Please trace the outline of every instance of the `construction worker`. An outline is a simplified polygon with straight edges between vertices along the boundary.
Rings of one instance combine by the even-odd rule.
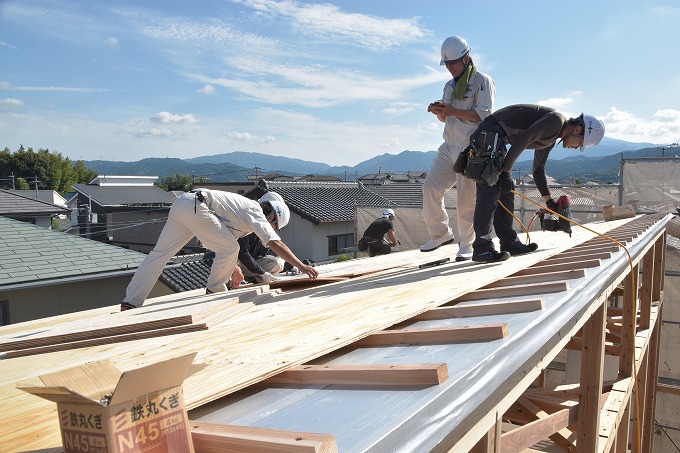
[[[495,112],[484,120],[470,138],[469,152],[463,154],[471,157],[462,170],[464,175],[477,180],[477,194],[474,217],[474,227],[476,238],[473,244],[473,262],[493,262],[506,260],[510,257],[535,251],[538,247],[537,243],[522,244],[512,226],[514,206],[514,183],[511,176],[512,167],[524,149],[534,149],[533,178],[549,209],[556,211],[558,207],[552,198],[547,183],[545,167],[550,152],[559,139],[564,148],[583,149],[599,144],[604,135],[604,124],[594,116],[585,114],[567,120],[561,113],[551,108],[538,105],[521,104],[505,107]],[[500,242],[501,252],[496,251],[492,239],[492,225]],[[495,162],[484,162],[483,155],[491,155]],[[506,155],[506,144],[511,145]],[[499,205],[499,200],[506,209]]]
[[[275,277],[283,271],[289,272],[293,274],[299,273],[298,268],[285,261],[281,258],[272,254],[270,249],[266,247],[254,232],[244,237],[238,239],[239,246],[238,265],[247,279],[253,279],[257,282],[270,283],[275,281]]]
[[[431,239],[419,249],[423,252],[429,252],[454,241],[454,237],[444,203],[444,196],[455,184],[457,199],[456,216],[459,248],[456,257],[457,261],[469,260],[472,255],[472,242],[474,238],[473,222],[476,188],[473,182],[452,171],[453,163],[461,151],[468,146],[470,136],[484,118],[491,114],[495,95],[495,86],[491,77],[478,71],[470,55],[470,47],[464,38],[453,36],[446,39],[442,44],[440,65],[445,66],[452,78],[445,84],[441,101],[431,104],[427,109],[445,124],[443,134],[444,142],[438,150],[423,185],[423,217]]]
[[[368,248],[369,256],[383,255],[391,253],[393,247],[397,245],[397,240],[394,231],[393,221],[395,217],[395,211],[389,208],[384,211],[382,216],[371,223],[366,229],[362,239],[366,244]],[[386,233],[389,238],[389,242],[383,238]]]
[[[239,248],[238,239],[254,232],[263,243],[286,261],[291,263],[314,280],[318,276],[318,272],[314,267],[303,264],[281,240],[276,231],[286,225],[290,218],[290,211],[280,195],[274,192],[265,193],[257,202],[236,194],[217,190],[197,189],[177,197],[170,210],[167,221],[154,248],[139,266],[127,288],[126,295],[121,305],[121,311],[142,306],[166,264],[194,235],[209,249],[216,253],[207,282],[206,293],[220,292],[227,290],[226,283],[230,280],[230,288],[237,288],[245,278],[237,263]]]

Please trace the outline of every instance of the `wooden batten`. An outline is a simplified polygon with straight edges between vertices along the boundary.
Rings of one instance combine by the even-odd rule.
[[[455,299],[453,302],[469,301],[496,298],[503,298],[517,296],[522,296],[546,293],[568,291],[568,281],[553,282],[528,284],[517,286],[510,286],[498,287],[487,289],[480,289]]]
[[[338,451],[334,436],[330,434],[321,434],[236,426],[231,426],[199,422],[190,422],[190,428],[195,451],[199,453],[334,453]]]
[[[448,368],[446,363],[432,364],[388,364],[366,365],[304,365],[293,368],[264,381],[264,385],[273,384],[296,385],[310,385],[315,384],[326,385],[367,386],[420,386],[439,385],[448,378]]]
[[[500,339],[508,335],[508,327],[506,323],[472,326],[437,328],[430,328],[395,330],[388,330],[375,333],[354,343],[353,346],[383,346],[401,344],[437,344],[471,342],[490,341]]]
[[[544,303],[544,299],[528,299],[524,300],[518,300],[506,301],[502,303],[479,303],[462,305],[438,307],[411,318],[412,321],[442,319],[497,315],[504,314],[527,312],[542,310]]]

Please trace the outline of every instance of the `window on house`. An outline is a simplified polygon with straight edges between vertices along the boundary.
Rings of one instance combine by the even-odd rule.
[[[9,324],[9,302],[5,300],[6,301],[0,301],[0,326],[7,325]]]
[[[341,254],[343,248],[352,247],[354,244],[354,233],[340,235],[328,236],[328,252],[329,256],[334,255]]]

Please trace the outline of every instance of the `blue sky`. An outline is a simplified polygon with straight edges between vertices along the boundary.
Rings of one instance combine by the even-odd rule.
[[[516,103],[538,103],[555,107],[570,117],[585,111],[605,121],[607,137],[629,141],[668,144],[680,141],[680,5],[674,1],[482,1],[478,2],[382,0],[317,3],[265,0],[106,0],[0,0],[0,148],[47,148],[72,159],[134,161],[149,157],[187,158],[236,151],[251,151],[340,165],[352,165],[384,153],[436,150],[442,140],[442,124],[426,111],[427,104],[440,98],[449,73],[439,65],[440,44],[447,36],[460,35],[468,40],[477,69],[493,77],[497,92],[495,108]]]

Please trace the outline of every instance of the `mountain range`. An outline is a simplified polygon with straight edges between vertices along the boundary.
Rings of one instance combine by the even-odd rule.
[[[323,163],[260,153],[240,151],[185,159],[171,158],[149,158],[133,162],[95,160],[85,162],[87,167],[95,170],[100,174],[168,177],[176,174],[210,178],[214,182],[246,181],[249,176],[259,176],[275,173],[290,175],[317,175],[334,176],[344,180],[355,180],[363,175],[383,172],[404,173],[410,171],[426,173],[437,151],[414,151],[406,150],[398,154],[385,153],[362,162],[354,166],[333,166]],[[662,153],[659,146],[649,143],[632,143],[605,137],[599,145],[587,149],[585,153],[557,146],[551,153],[547,169],[549,175],[559,180],[570,177],[587,181],[594,180],[607,183],[617,182],[621,153],[626,157],[661,157]],[[533,152],[527,149],[513,167],[525,174],[531,171]]]

